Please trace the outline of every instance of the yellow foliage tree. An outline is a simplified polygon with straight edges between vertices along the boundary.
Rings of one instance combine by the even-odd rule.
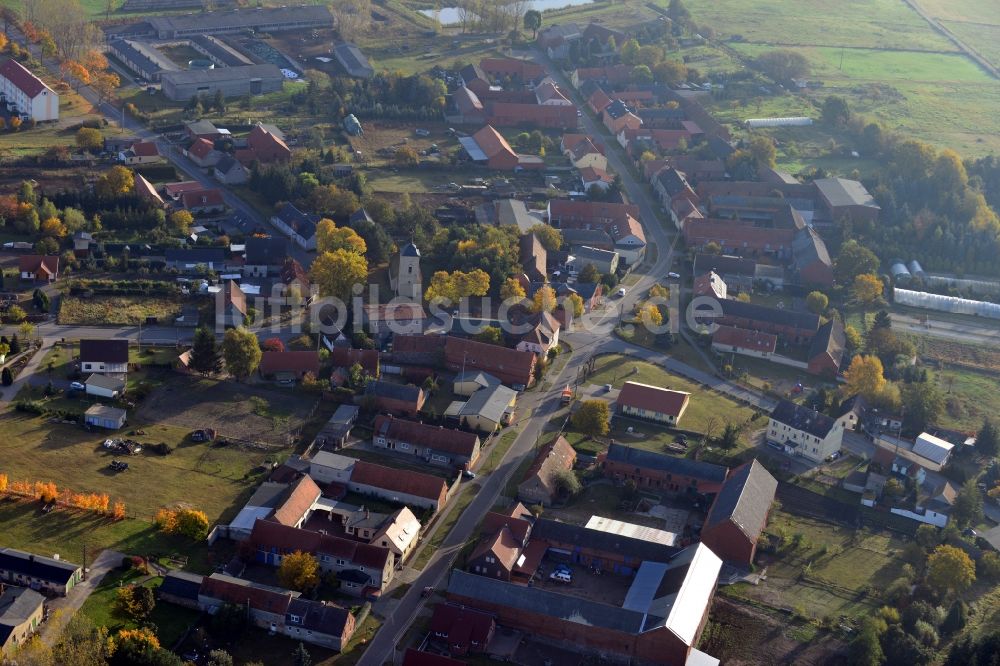
[[[571,293],[566,299],[574,317],[581,317],[584,313],[584,303],[583,299],[579,294]]]
[[[319,565],[315,558],[310,554],[298,550],[290,554],[284,556],[277,572],[278,578],[283,587],[303,592],[314,588],[319,582]]]
[[[500,294],[501,298],[505,300],[511,299],[522,300],[526,297],[525,291],[520,282],[514,278],[507,278],[502,286],[501,285]]]
[[[646,303],[641,309],[639,315],[640,320],[644,326],[648,328],[660,326],[663,322],[663,316],[658,306],[651,303]]]
[[[113,640],[114,651],[118,651],[125,643],[132,643],[136,645],[135,653],[139,653],[144,652],[146,648],[153,650],[157,650],[161,647],[158,639],[152,629],[146,627],[133,629],[121,629]]]
[[[58,218],[54,217],[45,220],[41,223],[40,230],[43,237],[50,237],[58,239],[66,236],[67,230],[65,226]]]
[[[167,508],[160,508],[154,516],[154,523],[156,527],[165,533],[171,534],[177,531],[177,511]]]
[[[843,373],[845,381],[843,391],[846,396],[860,395],[867,400],[873,400],[883,392],[887,383],[884,374],[883,364],[877,356],[858,355],[854,357],[848,369]]]
[[[876,274],[861,274],[855,277],[852,286],[852,295],[855,300],[863,304],[870,304],[875,302],[881,298],[883,290],[883,284]]]
[[[169,221],[170,225],[179,233],[185,236],[189,234],[194,221],[193,215],[188,210],[177,210],[170,214]]]
[[[927,558],[927,581],[930,586],[941,592],[961,592],[968,588],[976,580],[974,564],[969,556],[962,549],[949,545],[939,545]]]
[[[543,285],[537,289],[532,299],[532,311],[536,313],[543,312],[552,312],[557,305],[556,294],[553,288],[548,285]]]
[[[331,252],[323,252],[314,260],[310,273],[311,281],[316,284],[322,296],[330,296],[339,298],[346,303],[350,302],[352,287],[356,284],[365,284],[367,280],[368,268],[367,261],[362,255],[342,249],[338,249]]]
[[[131,192],[134,188],[134,173],[129,169],[121,165],[117,165],[112,167],[100,176],[95,186],[95,190],[99,196],[110,198],[120,196]]]
[[[431,301],[439,299],[451,303],[457,303],[462,297],[483,296],[488,293],[490,284],[489,274],[479,268],[470,272],[454,271],[450,273],[443,271],[438,271],[433,274],[429,285],[425,292],[425,299]]]
[[[7,474],[0,474],[0,493],[6,493],[8,486],[8,478]]]
[[[125,519],[126,515],[126,507],[125,503],[120,501],[116,501],[113,506],[111,514],[113,520],[118,521]]]
[[[333,221],[328,218],[323,218],[317,223],[316,236],[317,253],[330,252],[340,249],[351,251],[364,255],[367,250],[366,242],[353,229],[346,227],[337,228]]]

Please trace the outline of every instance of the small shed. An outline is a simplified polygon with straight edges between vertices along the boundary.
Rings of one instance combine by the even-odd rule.
[[[86,425],[91,426],[109,429],[118,429],[122,427],[126,420],[126,410],[98,404],[94,404],[84,413]]]
[[[107,398],[116,398],[123,394],[126,388],[126,381],[109,376],[97,374],[92,374],[85,382],[87,394]]]
[[[952,452],[954,445],[940,438],[925,432],[919,435],[916,440],[912,449],[914,453],[934,462],[940,465],[944,465],[948,460]]]

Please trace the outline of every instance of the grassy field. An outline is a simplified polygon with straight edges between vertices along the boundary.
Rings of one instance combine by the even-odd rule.
[[[204,542],[194,543],[184,538],[162,535],[146,520],[130,519],[116,522],[92,514],[60,509],[42,515],[40,503],[0,499],[0,531],[5,546],[46,554],[58,553],[65,559],[82,563],[86,546],[88,562],[92,562],[98,551],[109,548],[130,554],[161,555],[183,552],[189,560],[185,568],[198,573],[211,573],[216,563]]]
[[[169,456],[159,456],[147,448],[141,454],[127,458],[131,469],[121,473],[113,473],[108,467],[112,458],[120,457],[102,446],[105,434],[87,432],[78,426],[53,424],[40,417],[23,414],[8,408],[0,414],[0,428],[6,435],[0,443],[0,471],[8,474],[11,480],[42,480],[55,482],[60,489],[71,489],[78,492],[101,492],[126,503],[129,516],[149,520],[159,507],[181,503],[204,510],[212,523],[224,517],[231,517],[251,492],[258,473],[269,456],[236,448],[196,444],[187,439],[187,430],[165,425],[143,425],[146,434],[131,437],[145,444],[164,442],[175,448]]]
[[[802,539],[798,549],[789,544],[778,555],[758,555],[758,565],[767,567],[768,579],[759,586],[740,584],[724,588],[726,595],[749,599],[776,608],[791,607],[801,616],[818,619],[843,615],[858,617],[868,614],[878,605],[873,597],[878,590],[886,588],[899,574],[904,561],[901,553],[906,542],[894,534],[844,528],[819,521],[798,517],[779,511],[772,514],[767,534],[784,534],[787,540]]]
[[[589,383],[598,385],[611,384],[618,389],[627,381],[635,381],[680,391],[686,391],[692,393],[689,405],[679,424],[683,429],[702,432],[711,418],[720,424],[728,420],[734,423],[741,423],[751,416],[752,410],[723,395],[707,390],[702,386],[684,378],[673,374],[655,365],[620,355],[612,354],[599,357],[595,365],[595,373],[586,379]]]
[[[818,115],[812,101],[820,102],[829,94],[845,95],[854,109],[871,115],[891,126],[938,145],[953,147],[969,158],[1000,150],[1000,120],[993,111],[1000,102],[1000,85],[901,0],[856,0],[833,4],[812,0],[796,3],[794,13],[780,0],[749,3],[742,0],[692,0],[688,5],[695,21],[712,26],[727,46],[746,59],[775,48],[791,48],[805,54],[812,67],[811,78],[823,81],[823,87],[801,95],[783,94],[729,109],[741,120],[751,116]],[[943,0],[922,0],[924,6],[986,57],[1000,57],[997,9],[971,0],[961,0],[955,8]],[[862,166],[822,159],[818,154],[782,157],[779,165],[794,172],[809,164],[844,174]],[[809,129],[817,145],[824,145],[831,136],[823,127]],[[712,112],[726,111],[731,102],[724,100]]]
[[[146,322],[148,317],[155,317],[165,324],[171,323],[182,311],[183,303],[180,299],[149,297],[111,296],[95,296],[88,298],[67,296],[62,298],[58,315],[59,323],[65,325],[136,325]]]

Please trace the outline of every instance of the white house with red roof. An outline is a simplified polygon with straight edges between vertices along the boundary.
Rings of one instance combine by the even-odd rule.
[[[690,393],[659,387],[637,382],[627,381],[620,390],[616,403],[618,411],[622,415],[640,418],[673,425],[677,425],[689,405]]]
[[[0,65],[0,94],[3,94],[7,103],[16,106],[17,111],[23,116],[27,116],[36,121],[54,121],[59,119],[59,95],[40,79],[14,59],[8,59]]]

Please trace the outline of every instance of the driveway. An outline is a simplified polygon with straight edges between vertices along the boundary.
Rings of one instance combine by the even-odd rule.
[[[42,338],[42,345],[17,376],[11,386],[4,387],[0,387],[0,400],[7,402],[12,402],[23,386],[30,383],[33,376],[37,371],[43,360],[56,340],[49,338]]]
[[[64,628],[74,614],[80,609],[87,599],[95,590],[103,578],[111,571],[120,566],[125,554],[117,551],[109,550],[103,550],[88,569],[85,580],[76,585],[68,596],[58,598],[49,602],[48,606],[51,612],[49,621],[42,625],[40,635],[43,643],[50,648],[58,642]]]

